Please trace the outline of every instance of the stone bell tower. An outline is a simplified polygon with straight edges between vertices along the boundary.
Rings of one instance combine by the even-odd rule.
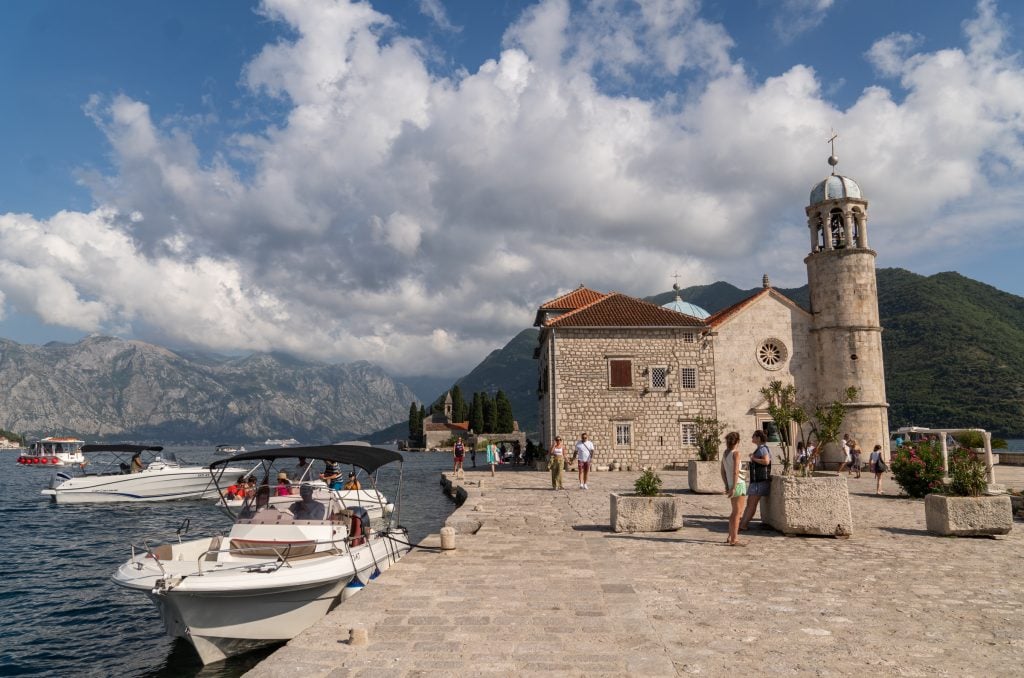
[[[869,248],[867,228],[867,201],[856,181],[834,173],[838,160],[834,150],[835,134],[830,140],[833,151],[828,160],[833,172],[812,189],[806,211],[810,236],[811,252],[806,258],[812,318],[811,344],[815,359],[817,402],[824,403],[844,399],[846,388],[857,387],[857,397],[849,404],[841,432],[848,433],[859,442],[865,463],[875,444],[881,444],[887,453],[889,448],[888,409],[886,394],[875,268],[876,252]],[[837,462],[836,450],[826,451],[825,462]]]

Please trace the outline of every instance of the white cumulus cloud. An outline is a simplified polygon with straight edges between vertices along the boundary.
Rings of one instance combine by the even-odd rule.
[[[63,212],[47,219],[23,214],[0,215],[0,291],[5,307],[86,332],[123,330],[151,340],[223,350],[284,350],[323,360],[371,360],[401,374],[463,372],[530,322],[538,304],[579,284],[644,296],[668,288],[676,271],[683,286],[723,279],[754,286],[766,271],[777,286],[802,285],[807,244],[803,210],[811,186],[827,174],[828,130],[839,129],[840,171],[858,179],[871,202],[869,233],[882,265],[897,265],[907,257],[950,258],[960,246],[982,247],[1014,237],[1022,200],[1024,73],[991,2],[984,1],[964,25],[964,45],[926,53],[915,36],[883,35],[865,56],[885,78],[842,110],[831,103],[812,65],[799,65],[758,80],[732,55],[733,39],[722,26],[703,18],[698,2],[600,0],[581,7],[562,0],[545,0],[526,9],[483,65],[451,74],[436,74],[423,46],[369,4],[334,0],[265,0],[261,12],[282,27],[282,38],[265,46],[240,75],[254,99],[285,115],[243,134],[224,136],[214,148],[202,148],[179,118],[156,119],[145,100],[100,92],[84,106],[110,144],[114,170],[81,174],[99,206],[91,213]],[[820,19],[831,2],[787,4]]]

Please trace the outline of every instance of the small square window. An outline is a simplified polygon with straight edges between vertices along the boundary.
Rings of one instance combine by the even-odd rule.
[[[681,387],[684,389],[695,389],[697,386],[697,372],[696,368],[690,367],[685,367],[680,370]]]
[[[696,425],[691,422],[683,422],[681,425],[681,443],[685,446],[696,446],[697,442],[696,431]]]
[[[683,343],[695,343],[695,333],[689,332],[683,333]]]
[[[613,388],[623,388],[632,387],[632,361],[627,359],[613,359],[609,361],[609,385]]]
[[[631,423],[617,423],[615,426],[615,446],[627,446],[631,445]]]
[[[664,390],[667,386],[667,379],[668,369],[664,366],[650,367],[650,389]]]

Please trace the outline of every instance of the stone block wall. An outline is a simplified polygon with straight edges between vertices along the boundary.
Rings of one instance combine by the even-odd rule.
[[[799,399],[813,400],[815,392],[815,364],[810,335],[811,315],[771,295],[765,295],[715,328],[714,342],[718,420],[732,430],[740,431],[742,444],[746,445],[753,430],[760,429],[760,422],[770,420],[760,389],[775,380],[796,385]],[[785,346],[785,358],[776,369],[768,369],[758,359],[757,351],[767,339],[779,340]]]
[[[541,376],[553,356],[549,390],[540,398],[542,441],[547,448],[557,433],[570,449],[581,432],[587,432],[595,445],[599,465],[615,459],[626,464],[659,468],[696,458],[696,446],[682,443],[682,425],[698,416],[715,417],[714,353],[709,342],[702,341],[699,328],[564,328],[554,334],[554,346],[550,334],[540,352],[540,370]],[[632,360],[632,387],[611,388],[609,362],[613,359]],[[669,367],[665,389],[651,388],[651,367]],[[682,370],[685,366],[695,368],[697,375],[696,389],[682,388]],[[618,444],[615,433],[617,424],[629,424],[631,431],[629,444]]]

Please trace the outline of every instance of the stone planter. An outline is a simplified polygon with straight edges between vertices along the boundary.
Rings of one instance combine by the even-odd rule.
[[[688,485],[691,492],[706,494],[723,494],[724,488],[721,473],[721,461],[709,461],[689,460],[688,465]]]
[[[848,536],[852,534],[853,528],[848,488],[846,477],[832,476],[809,477],[773,476],[771,482],[771,494],[761,500],[762,520],[778,531],[790,535],[800,534],[828,536]]]
[[[534,460],[534,466],[535,470],[540,471],[549,471],[549,463],[547,459],[542,460]]]
[[[646,532],[679,530],[683,524],[683,508],[682,497],[673,495],[663,495],[652,497],[644,497],[631,494],[619,494],[610,494],[611,526],[615,532]]]
[[[927,531],[942,536],[971,536],[1002,535],[1011,532],[1013,520],[1010,497],[1006,495],[970,497],[958,497],[930,494],[925,496],[925,514]]]

